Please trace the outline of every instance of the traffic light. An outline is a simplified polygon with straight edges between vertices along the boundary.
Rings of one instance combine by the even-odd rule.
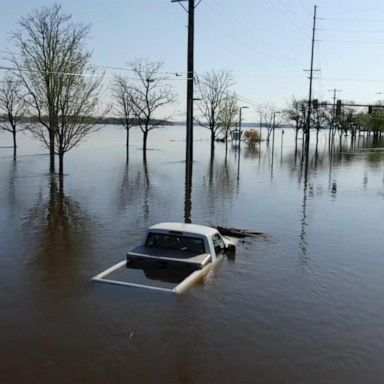
[[[318,99],[314,99],[313,102],[313,109],[317,110],[318,108]]]
[[[337,100],[336,105],[336,116],[340,116],[341,114],[341,100]]]
[[[368,114],[372,114],[373,112],[373,108],[370,104],[370,106],[368,106]]]

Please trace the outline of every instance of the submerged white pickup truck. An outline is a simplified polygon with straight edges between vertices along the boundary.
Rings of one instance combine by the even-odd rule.
[[[161,223],[148,228],[143,243],[135,247],[126,255],[126,259],[105,270],[92,278],[93,281],[119,285],[131,286],[178,293],[182,293],[203,277],[221,260],[225,254],[234,255],[236,247],[233,240],[220,234],[215,228],[200,225],[179,223]],[[122,270],[125,265],[125,272]]]
[[[194,270],[201,269],[210,264],[214,263],[226,253],[235,252],[235,246],[229,238],[224,237],[214,228],[200,225],[179,223],[161,223],[148,228],[143,244],[132,249],[127,255],[127,267],[142,266],[152,266],[160,268],[172,268],[188,270]]]

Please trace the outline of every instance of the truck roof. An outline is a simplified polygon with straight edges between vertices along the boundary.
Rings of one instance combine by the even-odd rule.
[[[213,234],[219,232],[214,228],[211,227],[200,225],[183,223],[167,222],[159,223],[150,227],[148,231],[154,230],[165,231],[175,231],[206,236],[214,235]]]

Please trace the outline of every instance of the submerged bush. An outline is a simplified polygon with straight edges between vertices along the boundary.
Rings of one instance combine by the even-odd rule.
[[[255,130],[256,129],[252,129],[244,132],[244,136],[246,141],[249,145],[252,145],[261,141],[261,136],[260,132]]]

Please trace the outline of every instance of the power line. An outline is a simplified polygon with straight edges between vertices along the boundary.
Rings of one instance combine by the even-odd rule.
[[[246,24],[244,20],[240,20],[233,16],[233,14],[228,12],[224,10],[222,4],[215,0],[219,7],[213,7],[207,2],[206,4],[209,9],[218,16],[229,21],[236,29],[236,30],[240,30],[243,35],[247,37],[247,40],[238,38],[233,35],[233,33],[229,33],[228,29],[224,29],[220,27],[216,24],[209,24],[214,26],[230,36],[231,38],[241,42],[244,45],[251,49],[261,49],[268,55],[272,58],[280,60],[285,59],[286,63],[292,65],[292,59],[285,55],[282,58],[282,55],[276,55],[271,49],[272,42],[265,42],[261,40],[255,39],[255,31]],[[249,44],[249,42],[255,43],[257,45]]]
[[[141,71],[137,71],[132,69],[128,67],[120,66],[115,66],[100,64],[94,64],[90,63],[89,65],[92,67],[96,67],[108,69],[138,73],[145,73],[145,70]],[[185,71],[178,71],[174,72],[170,71],[159,71],[158,74],[171,75],[173,75],[177,77],[180,77],[187,74],[187,72]],[[11,52],[13,51],[0,50],[0,53],[5,53],[12,56],[20,55],[19,53]]]
[[[326,43],[335,44],[365,44],[380,45],[384,44],[384,41],[380,41],[364,40],[316,40],[316,42]]]
[[[373,22],[384,23],[384,19],[356,19],[350,18],[352,19],[346,18],[332,18],[320,17],[317,19],[321,20],[336,21],[358,22],[363,23],[369,22]]]
[[[383,79],[363,78],[352,78],[334,77],[325,77],[322,79],[328,80],[347,81],[366,82],[384,82],[384,77]]]
[[[383,34],[384,32],[384,30],[372,30],[354,29],[350,29],[332,28],[319,28],[318,31],[333,32],[353,33],[372,33]]]
[[[270,0],[268,0],[269,4],[273,6],[272,7],[276,8],[280,8],[281,11],[282,9],[282,15],[294,26],[300,30],[302,30],[302,24],[308,24],[308,20],[299,18],[296,13],[294,13],[290,7],[289,7],[284,3],[279,0],[275,0],[277,4],[275,4]],[[294,17],[299,21],[300,25],[299,25],[288,16],[289,14]]]
[[[246,103],[257,108],[260,107],[260,103],[258,103],[255,101],[240,95],[236,94],[237,98],[241,101]]]
[[[81,73],[62,72],[58,71],[42,71],[32,70],[25,68],[8,67],[4,66],[0,66],[0,70],[12,72],[17,72],[19,71],[28,73],[43,74],[50,74],[61,75],[81,77],[90,78],[95,78],[112,79],[116,76],[107,76],[103,74]],[[182,78],[163,78],[160,80],[169,81],[176,81],[181,80],[185,81],[186,77]],[[138,81],[143,79],[137,77],[131,77],[123,76],[125,79]]]

